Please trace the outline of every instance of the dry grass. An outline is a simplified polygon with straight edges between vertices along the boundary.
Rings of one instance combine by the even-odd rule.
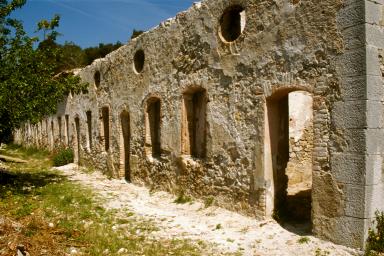
[[[15,146],[0,150],[1,154],[28,160],[28,163],[7,163],[7,170],[0,170],[0,255],[8,256],[15,255],[16,247],[21,243],[31,255],[67,255],[71,251],[75,250],[83,255],[117,255],[119,250],[126,251],[125,255],[208,255],[212,248],[208,248],[206,244],[200,241],[181,240],[177,239],[159,240],[152,237],[151,233],[157,229],[156,225],[129,212],[125,216],[117,215],[112,211],[108,211],[101,207],[101,203],[90,190],[82,187],[69,181],[59,173],[50,170],[51,162],[48,152],[43,152],[36,150],[26,150]]]

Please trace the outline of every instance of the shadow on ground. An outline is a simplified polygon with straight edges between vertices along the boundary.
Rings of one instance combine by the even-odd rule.
[[[63,182],[66,178],[59,174],[48,171],[32,172],[23,172],[21,171],[15,172],[0,168],[0,198],[4,198],[7,194],[7,193],[24,195],[29,194],[36,188],[43,187],[51,183],[56,182]]]
[[[311,189],[301,191],[293,195],[287,195],[286,199],[284,203],[280,208],[280,217],[278,221],[281,226],[285,229],[291,232],[302,236],[307,235],[311,235],[312,231],[311,216]]]

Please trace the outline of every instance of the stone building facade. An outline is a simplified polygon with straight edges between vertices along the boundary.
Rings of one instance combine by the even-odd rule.
[[[302,90],[311,95],[313,118],[311,161],[311,220],[314,234],[334,242],[354,247],[362,247],[375,210],[384,210],[383,142],[384,138],[383,120],[384,28],[383,0],[205,0],[154,28],[103,58],[80,70],[78,74],[89,86],[88,91],[77,95],[69,95],[59,106],[58,112],[35,125],[27,124],[15,132],[15,141],[28,145],[37,145],[53,148],[60,144],[68,145],[74,148],[76,162],[96,168],[115,178],[124,178],[131,182],[175,193],[184,192],[199,198],[213,197],[219,205],[262,219],[269,218],[278,210],[285,207],[288,182],[286,168],[290,160],[289,117],[289,93]]]

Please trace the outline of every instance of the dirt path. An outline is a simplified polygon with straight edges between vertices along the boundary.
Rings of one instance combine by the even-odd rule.
[[[165,192],[150,193],[147,188],[129,184],[123,180],[110,180],[98,172],[88,174],[80,172],[75,164],[71,164],[57,169],[64,172],[71,180],[76,181],[91,188],[106,200],[105,207],[109,209],[116,209],[118,214],[124,216],[128,211],[155,222],[160,230],[153,233],[154,237],[175,238],[186,238],[204,240],[215,245],[218,251],[225,252],[239,252],[243,255],[272,255],[276,256],[293,255],[307,256],[344,255],[360,255],[355,250],[320,240],[312,236],[308,236],[309,241],[298,242],[301,236],[288,231],[272,220],[262,222],[213,206],[205,208],[203,203],[195,201],[193,203],[179,204],[174,203],[175,197]]]

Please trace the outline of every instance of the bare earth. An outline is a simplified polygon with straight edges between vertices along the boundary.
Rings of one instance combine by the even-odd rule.
[[[74,163],[58,168],[72,180],[90,188],[103,199],[105,208],[117,210],[117,214],[124,216],[127,212],[131,212],[146,219],[154,221],[160,230],[152,233],[154,237],[175,238],[185,238],[195,240],[202,240],[212,244],[212,250],[218,253],[225,252],[240,252],[244,255],[274,255],[278,256],[291,255],[305,256],[346,255],[361,255],[361,252],[342,246],[321,240],[309,235],[309,242],[299,244],[298,240],[302,237],[283,228],[273,220],[263,221],[257,221],[250,217],[243,216],[215,206],[205,208],[204,203],[197,201],[184,204],[174,204],[175,196],[165,192],[150,193],[148,188],[138,186],[130,184],[123,180],[109,179],[100,173],[82,173]],[[221,227],[217,228],[219,223]]]

